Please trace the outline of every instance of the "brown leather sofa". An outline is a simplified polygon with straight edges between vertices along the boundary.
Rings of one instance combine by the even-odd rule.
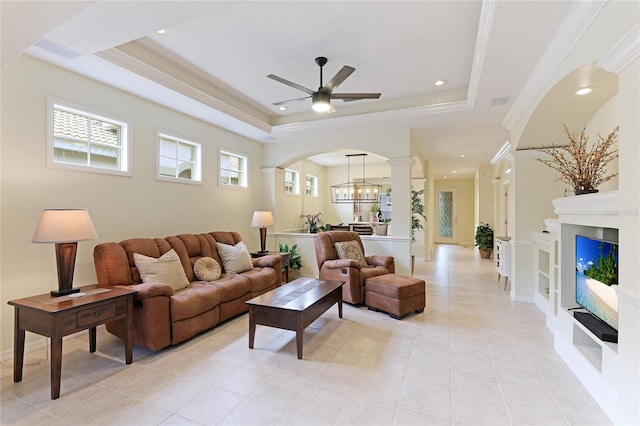
[[[220,231],[200,234],[184,234],[162,238],[134,238],[117,243],[113,242],[98,244],[94,250],[94,259],[98,282],[100,287],[127,286],[138,291],[134,301],[133,336],[135,344],[154,350],[179,343],[215,326],[219,323],[247,311],[245,301],[276,288],[282,281],[282,261],[279,255],[270,255],[252,259],[253,269],[242,273],[226,273],[217,251],[216,242],[235,246],[242,238],[237,232]],[[134,252],[156,259],[172,249],[176,250],[190,285],[185,289],[175,290],[168,284],[160,282],[143,283],[133,259]],[[210,257],[216,260],[223,270],[219,279],[209,282],[196,280],[193,268],[194,262],[203,257]],[[124,339],[124,321],[114,321],[106,325],[109,332]]]
[[[358,233],[351,231],[329,231],[319,233],[314,236],[314,243],[320,279],[346,281],[343,287],[343,300],[353,304],[361,304],[365,302],[365,279],[372,277],[387,274],[392,274],[396,271],[394,257],[377,255],[371,256],[364,256],[368,266],[364,267],[355,259],[339,258],[335,246],[337,242],[356,241],[360,246],[363,254],[365,254],[363,245]]]

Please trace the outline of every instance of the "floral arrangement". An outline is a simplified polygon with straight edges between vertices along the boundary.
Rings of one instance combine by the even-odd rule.
[[[562,124],[570,143],[566,146],[544,146],[536,151],[548,154],[551,159],[537,159],[538,161],[559,172],[561,176],[557,179],[567,183],[572,186],[577,194],[596,192],[599,185],[618,175],[617,173],[607,175],[606,165],[618,156],[617,150],[610,150],[613,144],[617,141],[618,127],[614,128],[612,132],[604,139],[598,134],[599,141],[589,147],[589,139],[585,132],[586,128],[583,128],[579,135],[571,134],[565,124]]]
[[[305,225],[308,229],[309,233],[316,233],[324,227],[324,224],[321,218],[320,218],[323,213],[319,212],[315,214],[305,215],[301,215],[300,218],[304,220]]]

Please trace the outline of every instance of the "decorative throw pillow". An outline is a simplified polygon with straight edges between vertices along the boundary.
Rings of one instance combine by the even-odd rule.
[[[244,243],[241,241],[234,246],[216,242],[216,244],[219,256],[223,264],[225,272],[230,273],[239,273],[251,270],[253,266],[250,255]]]
[[[346,241],[344,242],[339,242],[335,243],[335,247],[339,258],[344,259],[352,259],[358,261],[361,265],[361,267],[367,267],[368,265],[366,262],[362,249],[357,241]]]
[[[213,281],[219,279],[221,275],[221,268],[217,261],[210,257],[202,257],[195,262],[193,267],[195,275],[198,280],[205,281]]]
[[[174,290],[177,290],[188,287],[189,283],[177,253],[172,248],[159,258],[155,258],[136,253],[133,254],[134,262],[139,272],[143,282],[161,282],[166,283],[172,286]]]

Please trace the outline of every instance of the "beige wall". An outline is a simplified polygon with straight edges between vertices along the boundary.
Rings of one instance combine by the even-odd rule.
[[[619,125],[618,108],[619,96],[615,95],[600,108],[591,118],[586,125],[586,132],[589,138],[592,143],[599,141],[598,134],[604,138],[617,126]],[[602,184],[597,188],[601,191],[609,191],[618,189],[618,175],[609,181]],[[607,174],[617,173],[618,169],[618,160],[614,159],[607,167]],[[618,142],[611,148],[618,149]]]
[[[324,212],[324,206],[330,196],[326,176],[326,168],[310,161],[302,160],[287,166],[286,168],[299,172],[300,186],[300,194],[294,195],[284,194],[284,191],[281,180],[276,183],[276,190],[282,194],[277,208],[278,212],[277,222],[278,228],[285,231],[301,230],[304,226],[304,222],[300,217],[301,214],[314,214],[319,212],[323,212],[321,219],[326,220]],[[306,173],[318,177],[318,197],[306,196],[304,186]]]
[[[160,237],[178,233],[201,232],[216,230],[236,230],[242,234],[250,249],[258,246],[258,232],[250,226],[253,210],[263,209],[260,199],[262,145],[189,117],[27,56],[22,56],[2,71],[2,177],[0,288],[1,335],[0,351],[13,346],[13,309],[6,304],[8,300],[46,292],[57,287],[54,245],[30,243],[42,208],[88,208],[100,240],[79,242],[74,282],[77,286],[95,282],[92,251],[96,243],[136,237]],[[46,167],[46,98],[47,94],[81,104],[108,115],[113,114],[131,121],[132,177],[80,172]],[[203,166],[203,185],[195,185],[156,181],[156,130],[160,129],[176,132],[202,144]],[[226,189],[217,186],[218,150],[222,147],[246,154],[249,159],[249,189]]]
[[[477,214],[476,223],[488,223],[495,231],[497,236],[499,232],[495,217],[495,189],[496,183],[493,168],[491,165],[480,166],[478,170],[476,180],[476,208]]]

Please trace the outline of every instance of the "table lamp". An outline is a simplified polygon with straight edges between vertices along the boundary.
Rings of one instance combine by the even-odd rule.
[[[57,297],[79,292],[78,288],[73,289],[73,278],[78,241],[98,238],[93,224],[87,209],[44,209],[41,216],[35,233],[32,242],[37,243],[55,243],[55,247],[58,279],[58,291],[51,291],[51,295]]]
[[[260,249],[259,253],[263,253],[267,252],[265,248],[266,244],[266,235],[267,231],[266,227],[276,225],[271,211],[254,211],[253,218],[251,226],[260,228]]]

